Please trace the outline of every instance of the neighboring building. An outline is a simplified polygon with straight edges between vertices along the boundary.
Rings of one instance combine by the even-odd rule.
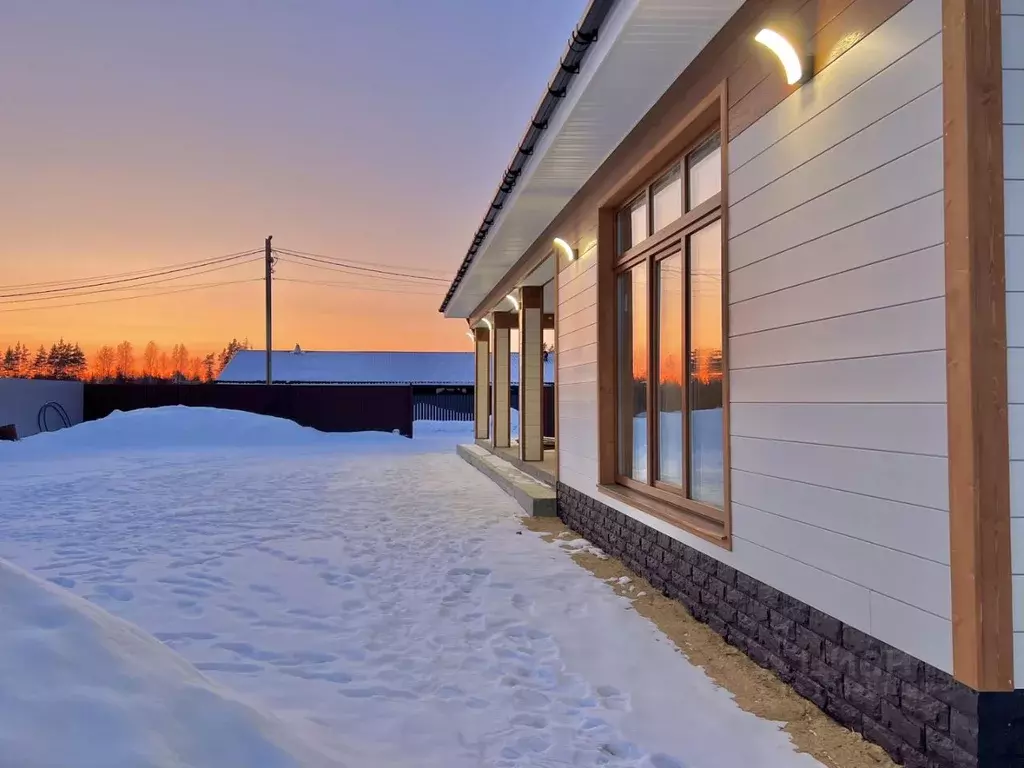
[[[274,384],[409,384],[419,386],[457,387],[473,387],[475,375],[474,353],[470,352],[391,352],[303,351],[297,347],[292,352],[273,351],[271,361]],[[244,350],[237,352],[218,377],[220,383],[264,383],[266,374],[266,351]],[[545,365],[546,382],[553,382],[554,364],[550,359]],[[518,366],[518,354],[511,359],[514,367]]]
[[[1024,766],[1024,398],[1024,0],[592,0],[441,307],[446,316],[468,320],[477,351],[476,435],[508,450],[508,385],[518,377],[521,393],[519,459],[552,462],[560,517],[617,556],[831,715],[910,766]],[[540,433],[541,336],[551,317],[557,351],[555,456],[546,456]],[[511,328],[519,329],[522,372],[508,366]]]

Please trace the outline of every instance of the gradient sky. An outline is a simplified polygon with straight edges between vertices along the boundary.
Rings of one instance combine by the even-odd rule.
[[[0,286],[77,278],[172,265],[260,247],[269,233],[280,247],[453,275],[587,0],[5,0],[0,35],[0,204],[4,226],[0,240]],[[21,311],[25,304],[0,304],[0,348],[19,340],[33,346],[64,336],[90,349],[127,338],[139,349],[151,338],[164,346],[183,341],[196,354],[219,349],[233,336],[263,347],[263,284],[255,282],[191,293],[86,306]],[[279,282],[275,287],[275,348],[340,349],[466,349],[465,323],[443,320],[437,312],[446,285],[360,292],[341,287]],[[351,281],[345,276],[282,262],[276,274],[304,280]],[[262,264],[254,263],[177,283],[262,277]],[[131,295],[120,293],[51,302],[65,304]]]

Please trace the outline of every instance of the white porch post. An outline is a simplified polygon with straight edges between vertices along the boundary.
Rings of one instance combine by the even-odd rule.
[[[474,418],[475,424],[475,438],[483,440],[489,437],[489,418],[490,354],[489,333],[486,328],[476,328],[474,332],[475,340]]]
[[[510,331],[515,315],[503,312],[492,315],[491,343],[494,357],[492,395],[493,428],[491,433],[492,445],[497,448],[506,448],[510,446]]]
[[[520,356],[519,361],[519,436],[520,458],[525,461],[543,461],[543,286],[524,286],[521,290],[519,321]]]

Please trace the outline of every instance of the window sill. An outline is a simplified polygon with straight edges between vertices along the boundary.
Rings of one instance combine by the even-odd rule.
[[[633,489],[617,484],[602,484],[597,487],[600,492],[615,499],[727,550],[732,550],[732,540],[727,524],[711,520],[679,504],[670,503]]]

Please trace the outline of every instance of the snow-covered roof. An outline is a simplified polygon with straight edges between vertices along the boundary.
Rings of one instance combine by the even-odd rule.
[[[467,386],[474,384],[474,352],[364,352],[342,351],[273,351],[272,356],[273,381],[281,383],[408,384]],[[244,383],[265,381],[266,352],[259,350],[244,350],[237,353],[218,377],[219,382]],[[554,357],[547,359],[544,367],[545,383],[554,382]],[[511,378],[514,383],[518,381],[518,353],[511,353]]]

